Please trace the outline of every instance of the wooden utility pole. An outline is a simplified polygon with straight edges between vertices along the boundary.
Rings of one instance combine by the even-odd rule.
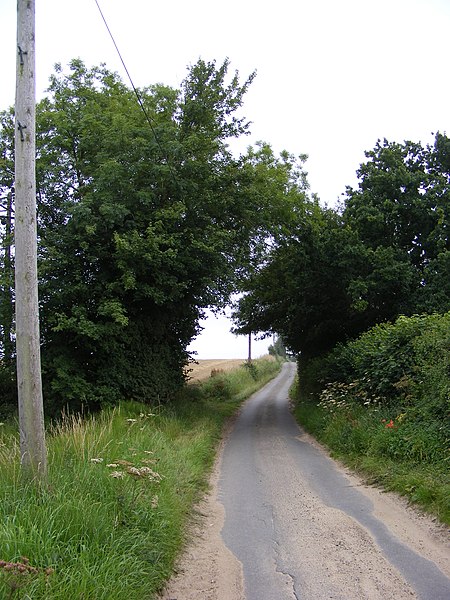
[[[41,375],[37,267],[36,183],[35,178],[35,113],[36,95],[35,72],[35,0],[17,0],[17,56],[15,122],[15,282],[16,304],[16,346],[21,462],[24,469],[31,476],[41,479],[46,475],[46,453]]]
[[[252,362],[252,336],[251,338],[252,334],[251,331],[248,335],[248,364],[250,365]]]
[[[13,362],[14,348],[13,335],[12,337],[13,327],[13,281],[12,266],[11,247],[13,242],[12,238],[13,226],[13,195],[11,191],[7,194],[6,203],[5,229],[4,248],[4,305],[3,317],[4,339],[4,357],[5,363],[10,367]]]

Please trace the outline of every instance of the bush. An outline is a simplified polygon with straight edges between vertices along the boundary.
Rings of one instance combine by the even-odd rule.
[[[382,324],[371,329],[356,340],[337,347],[327,358],[322,360],[325,381],[336,381],[355,384],[359,391],[359,397],[365,404],[369,398],[387,406],[392,405],[414,408],[423,416],[431,412],[433,416],[442,420],[447,418],[450,405],[450,312],[443,315],[437,314],[398,318],[394,324]]]
[[[450,424],[450,313],[398,318],[394,324],[377,325],[356,340],[340,346],[327,356],[310,361],[298,372],[308,379],[299,385],[299,402],[296,412],[300,422],[330,448],[336,455],[363,470],[386,487],[407,495],[448,522],[450,518],[450,500],[444,491],[449,489],[448,467],[450,456],[449,438]],[[416,479],[411,483],[413,472]]]
[[[263,358],[250,363],[244,362],[239,368],[226,372],[221,372],[217,371],[207,380],[201,383],[200,388],[204,397],[224,401],[241,394],[243,389],[246,395],[257,389],[266,382],[268,381],[279,371],[281,363],[275,360]]]

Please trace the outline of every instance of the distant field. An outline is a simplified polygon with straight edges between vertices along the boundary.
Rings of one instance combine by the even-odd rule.
[[[226,371],[238,367],[247,361],[244,359],[206,359],[197,361],[198,364],[191,364],[188,369],[189,373],[190,381],[194,382],[203,380],[209,378],[213,369]]]

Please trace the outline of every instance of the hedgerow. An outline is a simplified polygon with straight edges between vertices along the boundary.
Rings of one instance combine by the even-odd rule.
[[[300,422],[329,447],[333,453],[369,474],[372,480],[380,482],[386,487],[403,493],[435,513],[444,521],[450,521],[450,483],[448,474],[450,455],[450,313],[397,318],[395,323],[377,325],[352,342],[336,347],[334,351],[324,358],[313,361],[302,371],[299,387],[300,401],[296,409]]]

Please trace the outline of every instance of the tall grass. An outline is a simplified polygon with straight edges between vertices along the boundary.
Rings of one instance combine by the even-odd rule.
[[[214,457],[214,450],[226,418],[235,410],[243,396],[275,374],[278,366],[275,362],[257,362],[255,374],[244,368],[198,386],[191,386],[171,404],[151,409],[146,405],[128,403],[86,419],[68,415],[48,430],[49,471],[47,484],[38,488],[21,479],[17,436],[10,425],[0,425],[0,598],[7,600],[14,598],[56,600],[111,600],[152,598],[170,574],[175,558],[183,543],[185,526],[193,504],[207,484],[207,474]],[[226,396],[214,392],[215,385],[227,390]]]

